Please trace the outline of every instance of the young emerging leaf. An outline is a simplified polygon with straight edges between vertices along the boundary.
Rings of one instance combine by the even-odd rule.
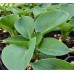
[[[60,29],[62,34],[62,38],[65,39],[67,37],[74,27],[74,26],[69,23],[65,23],[67,22],[63,23],[60,25]]]
[[[46,58],[48,59],[43,59],[36,62],[32,64],[33,69],[36,70],[74,70],[74,66],[63,60],[58,59],[54,58]]]
[[[2,52],[2,60],[4,64],[8,69],[15,70],[21,70],[26,68],[30,61],[33,55],[34,50],[35,48],[36,42],[36,38],[32,38],[32,39],[29,43],[29,49],[27,49],[23,47],[16,45],[10,45],[4,48]]]
[[[67,46],[61,42],[56,39],[52,38],[44,38],[42,41],[40,46],[37,50],[41,52],[42,53],[53,56],[57,56],[64,55],[70,52],[69,51],[69,50]]]
[[[28,44],[29,40],[23,37],[18,35],[19,36],[16,36],[10,37],[4,40],[3,41],[3,42],[13,44],[20,45],[24,45],[22,46],[28,47]]]
[[[34,30],[34,20],[29,16],[23,16],[14,24],[16,25],[14,25],[17,31],[23,36],[28,39],[31,39],[32,34]]]
[[[35,28],[36,32],[42,32],[40,33],[45,34],[49,32],[63,22],[68,18],[69,14],[65,12],[61,11],[50,11],[52,12],[47,12],[40,15],[35,21]]]

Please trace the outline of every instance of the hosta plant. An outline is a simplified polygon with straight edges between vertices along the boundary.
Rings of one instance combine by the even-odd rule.
[[[57,59],[56,56],[59,56],[64,55],[69,53],[69,49],[68,48],[65,44],[54,38],[49,38],[51,37],[45,38],[44,39],[44,35],[47,33],[48,33],[53,30],[62,23],[66,21],[69,15],[68,13],[61,11],[53,11],[49,12],[46,12],[41,14],[34,20],[32,17],[28,16],[22,16],[15,22],[14,27],[19,33],[4,40],[2,41],[7,43],[11,44],[7,46],[3,49],[2,54],[2,60],[4,64],[8,69],[15,70],[21,70],[26,69],[29,64],[30,64],[34,71],[35,70],[50,70],[57,69],[55,70],[60,69],[66,69],[73,70],[74,68],[74,66],[67,62],[63,60]]]

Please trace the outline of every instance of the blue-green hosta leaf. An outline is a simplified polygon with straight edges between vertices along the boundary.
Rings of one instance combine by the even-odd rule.
[[[13,28],[14,27],[14,23],[19,19],[19,15],[15,14],[10,14],[12,15],[8,15],[0,19],[0,25],[4,30],[5,28],[6,27]]]
[[[47,12],[47,10],[43,8],[35,7],[33,11],[34,17],[38,16],[39,14]]]
[[[66,61],[54,58],[46,58],[48,59],[44,59],[34,62],[32,65],[33,69],[36,70],[74,70],[74,66],[67,62]]]
[[[28,39],[30,39],[34,30],[34,21],[31,17],[27,16],[23,16],[14,24],[16,25],[14,25],[17,31],[23,36]]]
[[[36,33],[32,36],[35,37],[36,37],[36,45],[37,45],[41,42],[42,36],[43,35],[39,32]]]
[[[29,49],[27,49],[21,46],[15,45],[10,45],[4,48],[2,52],[2,60],[4,64],[8,69],[15,70],[21,70],[26,68],[30,61],[33,55],[34,50],[35,48],[36,42],[36,38],[32,38],[32,39],[29,43]]]
[[[41,7],[44,8],[49,8],[47,7],[51,6],[52,3],[43,3]]]
[[[10,11],[14,13],[15,14],[17,14],[24,11],[22,10],[17,8],[9,7],[5,9],[8,11]]]
[[[65,44],[61,42],[56,39],[52,38],[44,38],[41,43],[40,48],[39,46],[38,51],[40,51],[42,53],[53,56],[57,56],[64,55],[68,53],[69,53],[69,49],[68,48]]]
[[[60,4],[55,4],[57,5],[52,5],[47,8],[48,12],[49,11],[59,10],[60,6]]]
[[[61,11],[50,11],[52,12],[47,12],[40,15],[35,21],[35,28],[36,32],[42,32],[40,33],[45,34],[49,32],[56,27],[60,25],[58,24],[60,24],[65,21],[66,21],[67,17],[68,19],[69,14],[65,12]]]
[[[67,12],[70,14],[68,18],[69,19],[71,19],[74,15],[74,4],[64,4],[60,6],[60,10]]]
[[[4,40],[3,41],[3,42],[13,44],[22,45],[27,47],[28,45],[29,40],[23,37],[18,35],[19,36],[16,36],[10,37]]]
[[[10,14],[12,15],[8,15],[0,19],[0,27],[6,30],[12,35],[14,30],[15,30],[14,27],[14,23],[19,19],[19,15],[15,14]]]

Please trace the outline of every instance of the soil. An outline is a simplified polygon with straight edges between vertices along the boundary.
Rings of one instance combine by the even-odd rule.
[[[72,64],[74,64],[74,31],[72,31],[64,42],[63,40],[64,45],[65,44],[70,48],[71,52],[65,55],[61,56],[56,56],[56,58],[65,60]],[[3,41],[2,40],[10,36],[9,33],[1,29],[0,30],[0,70],[7,70],[7,69],[2,62],[1,58],[1,54],[4,47],[6,47],[6,44],[1,42]],[[59,39],[59,38],[61,35],[60,31],[53,31],[49,33],[44,36],[45,37],[52,37],[58,39]],[[32,68],[29,66],[28,69],[29,70]]]

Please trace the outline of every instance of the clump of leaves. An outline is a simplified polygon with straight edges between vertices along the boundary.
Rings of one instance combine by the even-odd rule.
[[[10,44],[10,45],[4,48],[2,52],[2,60],[4,64],[8,69],[17,70],[26,69],[26,68],[30,62],[30,65],[31,63],[33,69],[38,70],[43,70],[60,69],[72,69],[70,70],[74,69],[74,66],[65,61],[57,59],[55,56],[59,56],[64,55],[69,53],[69,49],[68,48],[65,44],[54,38],[44,38],[43,36],[47,33],[51,31],[62,23],[66,21],[69,15],[68,13],[61,11],[50,11],[52,12],[47,12],[43,13],[37,17],[35,21],[34,20],[34,19],[29,16],[22,16],[15,22],[14,26],[16,30],[21,34],[19,35],[17,35],[17,34],[8,38],[3,41]],[[40,58],[41,54],[48,56],[49,57],[45,57],[43,58],[42,56],[42,59]],[[33,58],[35,62],[32,62],[32,60]]]

